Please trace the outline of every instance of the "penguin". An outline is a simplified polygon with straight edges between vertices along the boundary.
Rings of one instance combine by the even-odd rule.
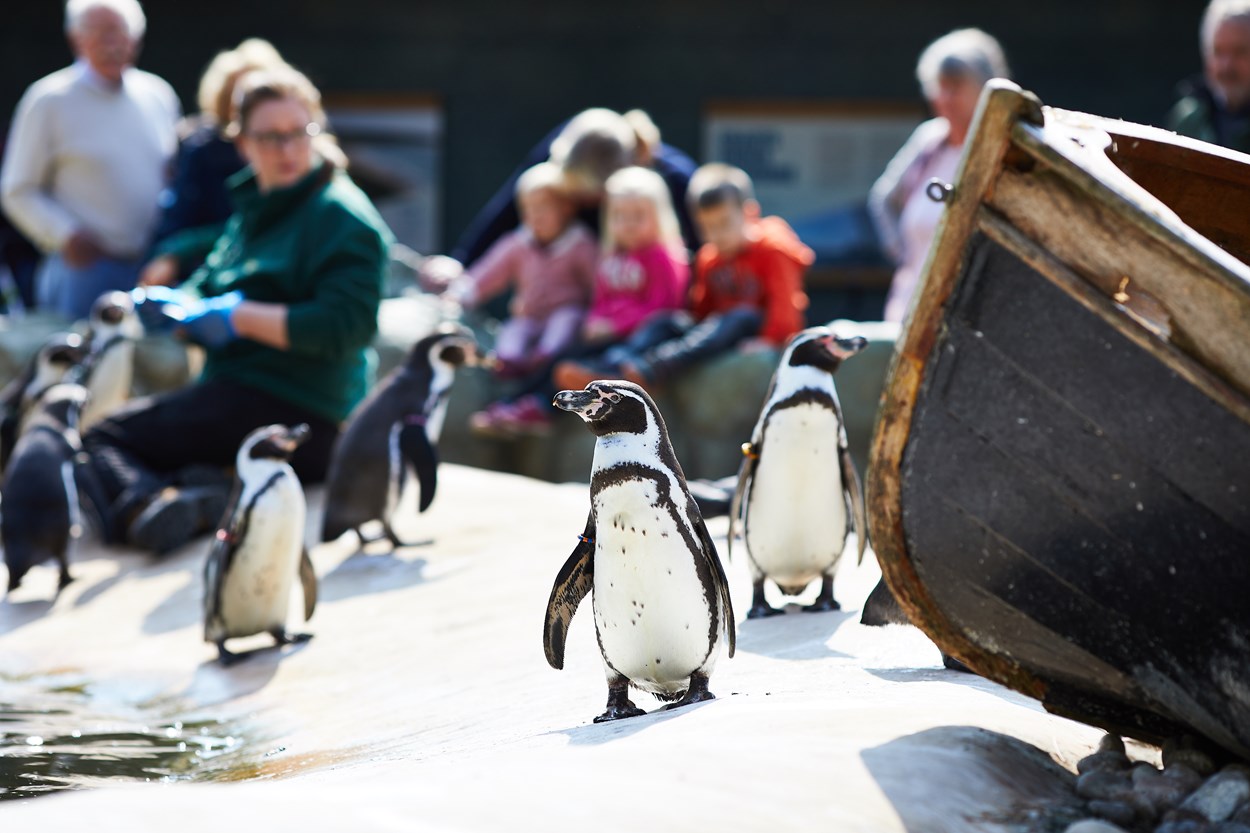
[[[144,331],[129,293],[114,291],[103,294],[94,302],[89,315],[90,329],[89,352],[82,365],[81,380],[91,395],[81,417],[84,432],[117,409],[129,399],[133,373],[135,342],[143,336]]]
[[[419,511],[425,512],[434,498],[437,481],[437,447],[456,367],[480,361],[476,343],[470,330],[461,325],[448,324],[416,342],[403,364],[390,373],[349,415],[347,425],[336,441],[328,471],[321,540],[331,541],[354,529],[363,545],[367,541],[360,528],[372,521],[381,521],[383,534],[395,548],[405,546],[390,526],[406,480],[408,465],[414,470],[420,489]]]
[[[550,666],[562,669],[568,628],[581,600],[591,592],[597,637],[608,681],[607,709],[593,720],[597,723],[644,714],[629,698],[630,685],[668,702],[666,710],[714,698],[707,686],[724,638],[731,658],[735,650],[735,622],[727,580],[713,543],[674,454],[662,417],[648,394],[633,382],[600,380],[582,390],[557,393],[554,406],[582,417],[596,438],[590,487],[591,513],[577,545],[557,576],[548,601],[544,626],[544,650]]]
[[[68,332],[55,334],[46,341],[31,359],[21,374],[10,381],[0,392],[0,471],[4,470],[34,405],[46,391],[70,377],[71,372],[85,360],[88,348],[80,335]]]
[[[294,426],[270,425],[254,430],[244,440],[236,456],[236,477],[232,495],[205,564],[205,641],[216,644],[221,664],[228,665],[241,657],[225,648],[225,640],[268,631],[279,645],[307,641],[311,634],[288,634],[285,628],[291,584],[297,572],[302,586],[305,621],[313,614],[317,598],[317,579],[304,544],[306,502],[301,484],[288,462],[291,455],[310,434],[307,424]]]
[[[785,595],[797,595],[818,577],[822,587],[814,603],[803,610],[814,612],[839,609],[833,594],[833,577],[852,525],[856,532],[861,563],[867,539],[866,514],[860,481],[850,456],[843,418],[832,375],[843,361],[861,351],[868,344],[863,337],[841,338],[826,327],[813,327],[796,334],[785,347],[750,442],[746,444],[730,512],[729,549],[731,555],[738,522],[742,522],[753,583],[753,600],[747,618],[760,618],[785,612],[766,603],[763,583],[769,577]]]
[[[69,568],[69,549],[72,541],[80,536],[82,528],[74,459],[81,451],[79,416],[88,395],[82,385],[57,384],[41,393],[32,406],[26,429],[16,444],[3,479],[4,512],[0,522],[0,538],[8,571],[8,588],[10,592],[19,587],[30,567],[54,559],[60,567],[58,592],[72,580]]]

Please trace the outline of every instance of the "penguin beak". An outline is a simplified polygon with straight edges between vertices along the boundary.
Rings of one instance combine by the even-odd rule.
[[[280,448],[289,454],[292,453],[309,438],[311,431],[307,424],[301,423],[287,430],[286,433],[275,438],[274,442]]]
[[[553,405],[562,410],[574,413],[583,414],[600,400],[598,392],[589,390],[565,390],[556,394],[553,400]]]
[[[841,360],[848,358],[857,354],[867,347],[868,342],[864,337],[858,336],[847,338],[842,338],[835,335],[831,335],[822,340],[826,346],[834,356]]]

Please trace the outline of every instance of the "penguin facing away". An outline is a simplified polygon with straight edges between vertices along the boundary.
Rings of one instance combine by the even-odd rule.
[[[32,406],[27,429],[18,441],[3,480],[4,511],[0,521],[0,537],[8,570],[8,591],[17,589],[30,568],[45,561],[54,560],[60,565],[59,591],[71,581],[68,563],[70,543],[81,534],[81,518],[73,458],[82,450],[77,421],[88,393],[82,386],[71,384],[58,384],[44,391]]]
[[[277,424],[256,429],[244,440],[237,455],[235,488],[205,564],[205,641],[217,644],[220,662],[226,666],[240,657],[225,648],[225,640],[268,631],[279,645],[309,640],[310,634],[288,634],[285,628],[291,585],[297,574],[302,585],[305,621],[314,613],[317,596],[317,579],[304,544],[306,504],[302,486],[287,460],[310,433],[307,424],[290,428]]]
[[[860,562],[867,540],[866,512],[860,483],[850,453],[833,375],[842,361],[860,352],[868,344],[862,337],[840,338],[827,327],[813,327],[794,336],[784,350],[750,442],[742,447],[744,455],[730,512],[729,548],[731,554],[737,523],[741,519],[753,582],[753,599],[748,618],[760,618],[785,612],[766,603],[764,581],[770,578],[785,595],[799,595],[814,579],[821,579],[821,590],[814,603],[803,610],[814,612],[839,609],[833,594],[833,578],[852,526],[857,534]]]
[[[608,681],[607,707],[595,723],[644,714],[629,698],[630,685],[669,702],[668,709],[714,698],[707,686],[724,638],[731,658],[735,650],[735,621],[726,577],[712,541],[673,452],[663,420],[653,401],[641,387],[625,381],[594,381],[582,391],[563,391],[555,396],[555,406],[579,415],[597,437],[590,486],[591,510],[577,546],[557,576],[547,606],[544,628],[544,649],[550,666],[562,669],[568,628],[582,598],[591,593],[598,642]]]
[[[82,422],[84,431],[115,411],[129,398],[133,374],[135,342],[143,336],[144,331],[129,293],[115,291],[104,293],[94,302],[89,315],[90,331],[89,347],[90,351],[82,365],[81,382],[89,389],[90,397],[83,411]]]
[[[384,536],[397,548],[405,545],[392,530],[391,521],[406,482],[408,466],[412,467],[420,487],[419,511],[425,511],[433,500],[437,483],[437,447],[456,367],[481,361],[472,332],[462,325],[444,325],[412,346],[404,364],[394,370],[354,409],[336,443],[327,476],[321,540],[333,541],[349,530],[355,530],[362,544],[367,542],[360,528],[373,521],[381,521]]]
[[[68,379],[73,371],[87,356],[87,347],[82,338],[74,333],[59,333],[50,337],[33,356],[21,374],[9,382],[0,392],[0,409],[4,413],[0,418],[0,472],[4,469],[28,418],[41,395],[54,386]]]

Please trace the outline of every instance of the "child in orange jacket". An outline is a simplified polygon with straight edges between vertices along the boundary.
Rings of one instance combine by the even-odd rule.
[[[622,344],[607,351],[600,361],[592,363],[563,362],[556,368],[556,381],[562,388],[581,388],[594,379],[619,376],[646,386],[663,384],[690,367],[732,349],[751,350],[781,345],[803,327],[807,298],[803,288],[803,275],[815,256],[780,217],[760,217],[750,178],[742,169],[713,162],[698,169],[690,181],[688,200],[705,243],[697,253],[690,311],[663,313],[653,316]]]

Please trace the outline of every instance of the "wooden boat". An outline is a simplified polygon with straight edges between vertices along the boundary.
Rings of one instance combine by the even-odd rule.
[[[1042,701],[1048,710],[1153,742],[1180,732],[1197,734],[1241,757],[1250,757],[1250,267],[1250,157],[1147,127],[1049,108],[1008,82],[994,81],[984,93],[924,276],[896,350],[874,436],[868,486],[873,542],[888,583],[910,617],[944,650],[985,676]]]

